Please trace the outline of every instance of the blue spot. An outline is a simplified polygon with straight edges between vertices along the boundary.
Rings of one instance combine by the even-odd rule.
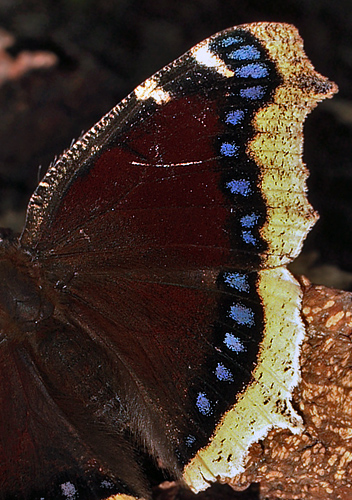
[[[244,111],[240,110],[234,110],[227,113],[227,114],[225,122],[233,125],[237,125],[239,123],[243,120],[245,115]]]
[[[253,310],[247,307],[242,304],[235,304],[230,307],[230,311],[229,316],[240,325],[245,325],[249,327],[250,327],[254,326],[255,322],[254,314]]]
[[[234,36],[227,36],[229,37],[225,38],[220,42],[223,47],[228,47],[228,46],[244,42],[242,37]]]
[[[197,397],[197,399],[196,404],[200,413],[206,416],[210,415],[212,413],[210,401],[209,400],[204,392],[200,392]]]
[[[250,181],[244,179],[241,179],[237,180],[233,180],[227,183],[226,186],[230,189],[231,193],[236,194],[240,194],[244,196],[249,196],[252,192],[251,185]]]
[[[250,231],[242,231],[242,237],[245,243],[255,245],[257,244],[257,240]]]
[[[225,335],[224,342],[227,348],[237,353],[245,352],[246,350],[245,346],[243,344],[239,338],[230,333],[226,333]]]
[[[195,436],[191,435],[190,435],[186,437],[185,442],[186,446],[190,447],[191,446],[195,443],[196,439]]]
[[[215,370],[215,374],[217,378],[221,381],[233,382],[234,381],[233,376],[230,370],[221,363],[218,363],[218,364]]]
[[[246,65],[240,67],[236,69],[235,74],[236,72],[236,76],[244,78],[255,78],[253,79],[263,78],[267,76],[269,72],[267,67],[263,64],[253,63]]]
[[[229,55],[230,58],[236,60],[256,60],[260,58],[261,54],[259,50],[253,46],[251,45],[244,45],[244,46],[231,52]]]
[[[77,496],[76,494],[78,493],[76,487],[69,481],[66,482],[61,484],[60,487],[62,491],[63,496],[64,496],[69,500],[73,500],[77,498]]]
[[[251,213],[253,214],[243,216],[240,220],[242,227],[250,228],[256,226],[254,225],[258,222],[259,216],[254,213]]]
[[[233,143],[223,142],[220,148],[220,153],[225,156],[235,156],[239,148],[239,146]]]
[[[237,272],[232,272],[234,273],[225,273],[224,275],[224,279],[225,283],[241,292],[249,292],[250,290],[250,286],[248,280],[248,276],[245,274]]]
[[[253,100],[260,99],[264,96],[267,88],[259,85],[255,86],[246,88],[240,90],[240,96],[244,98],[247,98]]]
[[[115,486],[114,485],[111,481],[105,480],[103,480],[100,485],[102,488],[106,488],[111,489]]]

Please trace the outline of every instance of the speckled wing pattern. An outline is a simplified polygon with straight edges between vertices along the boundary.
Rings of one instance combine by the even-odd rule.
[[[223,416],[214,433],[210,444],[198,452],[186,467],[184,476],[188,484],[197,491],[205,488],[216,479],[226,480],[241,472],[243,460],[250,445],[266,435],[271,427],[287,428],[295,433],[300,432],[302,423],[290,404],[291,394],[299,379],[299,348],[304,335],[304,326],[300,317],[301,292],[298,284],[285,267],[277,267],[288,263],[299,254],[305,237],[318,218],[307,201],[305,179],[309,173],[302,161],[303,135],[303,122],[309,112],[323,98],[332,96],[337,87],[317,73],[303,51],[303,43],[294,27],[283,24],[258,23],[241,27],[255,36],[266,50],[275,67],[281,81],[268,102],[257,111],[252,122],[254,133],[247,145],[247,155],[255,161],[261,170],[258,186],[266,203],[266,220],[260,230],[260,235],[269,244],[264,263],[269,269],[258,272],[257,291],[262,301],[264,313],[264,333],[257,365],[253,373],[253,381],[241,394],[233,408]]]
[[[303,51],[303,44],[295,28],[285,24],[259,23],[231,28],[206,39],[142,84],[71,147],[50,168],[30,200],[24,229],[18,241],[0,241],[0,278],[11,283],[12,304],[0,288],[0,324],[5,341],[0,346],[0,395],[7,404],[0,409],[2,419],[17,415],[2,438],[0,450],[0,498],[80,500],[150,496],[148,465],[186,482],[196,493],[217,480],[225,481],[241,471],[249,447],[275,426],[300,433],[303,423],[290,404],[292,392],[299,379],[299,350],[305,331],[300,315],[301,289],[285,266],[299,254],[304,238],[318,217],[306,198],[307,171],[302,162],[302,122],[316,103],[336,92],[336,86],[316,72]]]

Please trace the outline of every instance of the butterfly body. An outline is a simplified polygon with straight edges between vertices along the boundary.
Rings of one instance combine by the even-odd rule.
[[[0,499],[106,498],[113,494],[148,497],[149,486],[142,463],[147,462],[177,478],[182,478],[197,492],[218,478],[224,480],[241,471],[248,447],[274,426],[300,431],[302,423],[290,405],[291,393],[299,378],[298,355],[304,329],[299,315],[301,288],[284,266],[298,254],[305,236],[317,217],[305,196],[307,172],[301,160],[303,119],[316,102],[336,91],[335,86],[316,73],[306,57],[296,30],[288,25],[260,23],[230,29],[209,38],[145,82],[81,138],[51,166],[29,202],[25,227],[18,239],[3,232],[0,249],[0,306],[1,350],[2,430],[0,453]]]

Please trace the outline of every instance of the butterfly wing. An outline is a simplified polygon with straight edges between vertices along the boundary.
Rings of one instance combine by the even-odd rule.
[[[282,265],[293,260],[316,217],[305,196],[306,170],[301,161],[302,121],[315,103],[335,91],[334,86],[315,72],[303,52],[301,41],[292,26],[259,23],[230,29],[206,40],[141,85],[68,150],[51,167],[31,199],[18,252],[38,288],[37,320],[18,347],[36,375],[30,393],[45,399],[52,423],[62,418],[65,431],[49,435],[64,454],[74,447],[68,466],[79,457],[77,470],[87,470],[82,446],[89,450],[91,478],[101,470],[99,486],[78,487],[79,473],[62,482],[87,496],[109,481],[117,492],[145,497],[148,487],[143,479],[144,451],[177,478],[183,472],[187,482],[197,491],[217,477],[227,477],[239,471],[248,446],[274,425],[298,430],[299,422],[288,401],[298,377],[298,347],[304,331],[299,315],[300,287]],[[21,456],[29,471],[33,456],[26,451]],[[34,417],[37,437],[47,426]],[[48,454],[39,437],[34,444],[46,458]],[[50,314],[42,313],[47,302],[52,308]],[[11,468],[4,466],[3,477],[9,477]],[[22,487],[27,495],[32,486]],[[11,473],[22,473],[16,466]]]

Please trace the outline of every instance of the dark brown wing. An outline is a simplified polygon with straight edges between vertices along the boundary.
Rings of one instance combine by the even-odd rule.
[[[301,43],[292,27],[261,23],[228,30],[206,40],[139,87],[80,140],[51,167],[31,199],[24,233],[2,260],[21,270],[19,282],[3,320],[4,351],[2,355],[14,374],[2,391],[10,410],[4,410],[5,421],[17,411],[9,394],[17,394],[19,408],[26,416],[21,422],[9,425],[9,443],[17,440],[17,425],[24,426],[27,434],[19,435],[17,452],[1,465],[3,499],[11,498],[11,477],[18,477],[21,496],[31,499],[42,481],[46,499],[56,498],[59,488],[63,497],[82,498],[106,497],[113,491],[146,497],[149,481],[144,479],[143,461],[150,455],[159,469],[166,468],[175,478],[184,471],[187,482],[197,490],[218,476],[226,475],[220,461],[233,471],[239,470],[247,447],[273,424],[298,430],[297,420],[288,400],[298,375],[298,348],[303,329],[299,314],[300,289],[286,270],[274,268],[293,259],[316,216],[305,198],[305,171],[300,158],[302,120],[309,107],[335,89],[314,71],[301,50]],[[218,426],[226,429],[233,452],[225,452],[217,439]],[[37,297],[26,303],[17,298],[27,285]],[[220,455],[204,456],[198,461],[198,450],[216,446]],[[287,135],[288,116],[296,118],[290,123],[297,136]],[[288,41],[294,40],[295,68],[293,63]],[[274,45],[286,47],[287,53],[275,50]],[[44,407],[39,416],[35,409],[38,404]],[[287,137],[284,157],[280,148]],[[26,449],[25,435],[32,444]],[[103,484],[111,486],[104,494]]]

